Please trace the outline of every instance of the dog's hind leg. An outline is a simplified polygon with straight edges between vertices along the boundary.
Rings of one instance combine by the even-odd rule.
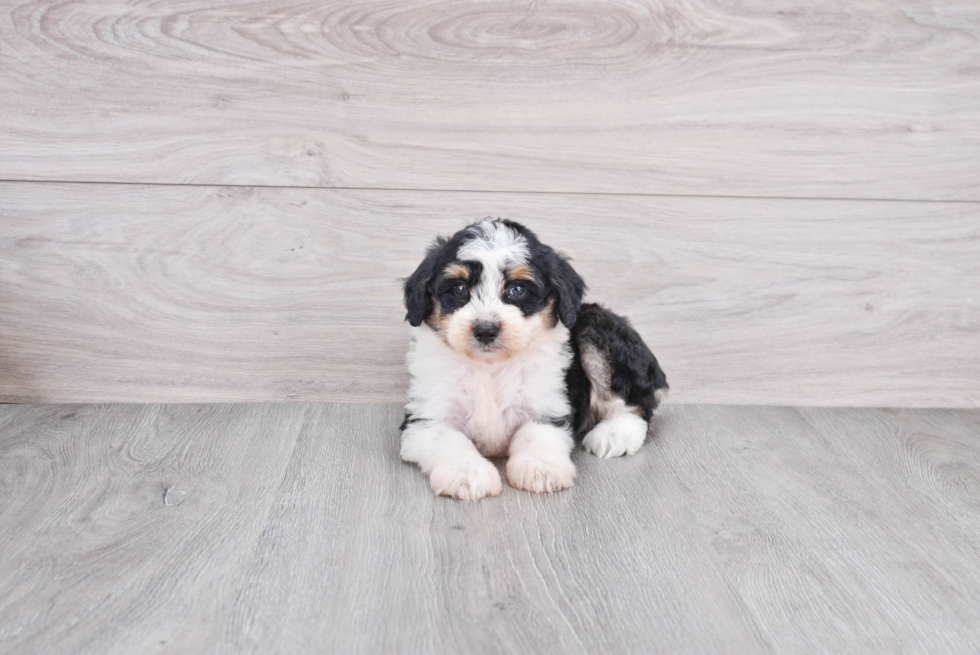
[[[602,458],[635,454],[645,441],[653,412],[668,389],[666,378],[655,357],[627,320],[597,305],[583,305],[578,324],[573,328],[573,340],[577,353],[576,364],[580,366],[585,388],[578,391],[577,432],[585,435],[582,442],[584,448]]]

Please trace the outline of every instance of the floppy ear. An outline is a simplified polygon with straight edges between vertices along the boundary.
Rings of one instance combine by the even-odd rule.
[[[404,300],[407,311],[406,320],[413,326],[419,326],[431,313],[433,309],[430,288],[430,284],[435,273],[435,268],[438,256],[447,241],[440,237],[428,250],[425,258],[412,275],[404,282]]]
[[[547,274],[548,280],[558,297],[558,314],[562,323],[569,328],[575,325],[586,288],[584,281],[567,261],[567,257],[546,246]]]

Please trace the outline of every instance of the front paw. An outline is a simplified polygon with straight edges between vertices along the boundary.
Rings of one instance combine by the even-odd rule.
[[[443,495],[465,500],[478,500],[487,496],[498,496],[502,490],[502,484],[500,476],[495,466],[487,460],[482,458],[474,458],[438,466],[431,471],[430,482],[433,492],[438,495]]]
[[[582,443],[583,447],[599,457],[604,458],[635,454],[645,441],[649,426],[647,422],[634,414],[620,414],[614,418],[603,420],[588,433]]]
[[[509,483],[516,488],[538,493],[553,492],[573,486],[576,472],[575,467],[568,456],[564,455],[550,459],[543,459],[530,454],[519,453],[511,456],[507,464],[507,475]]]

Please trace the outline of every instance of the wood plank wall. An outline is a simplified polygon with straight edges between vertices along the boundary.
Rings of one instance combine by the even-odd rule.
[[[980,407],[980,4],[923,0],[506,2],[305,1],[2,2],[0,15],[0,401],[398,401],[404,393],[403,357],[408,331],[401,318],[399,279],[410,273],[429,239],[484,216],[507,216],[526,223],[573,258],[597,299],[630,316],[664,363],[677,402]]]

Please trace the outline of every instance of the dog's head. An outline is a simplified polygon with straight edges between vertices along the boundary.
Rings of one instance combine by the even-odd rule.
[[[504,360],[533,348],[542,336],[556,327],[559,321],[567,327],[574,326],[585,289],[584,282],[562,255],[540,242],[532,232],[518,223],[503,219],[486,219],[463,229],[450,238],[440,238],[430,247],[424,260],[404,284],[406,318],[413,327],[424,323],[439,334],[448,346],[466,356],[490,362]]]

